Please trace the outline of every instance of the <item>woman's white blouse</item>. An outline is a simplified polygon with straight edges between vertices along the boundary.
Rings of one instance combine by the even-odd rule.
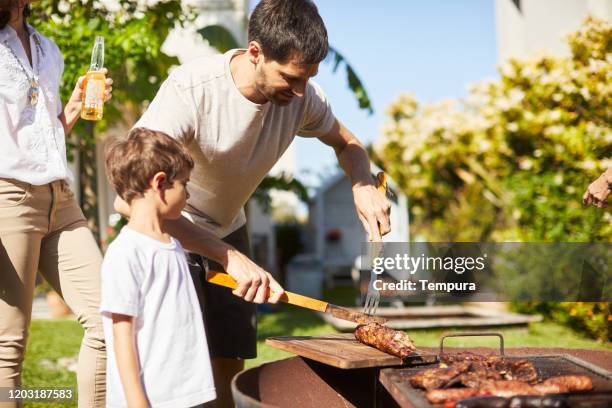
[[[64,67],[63,58],[57,45],[28,26],[30,33],[30,43],[32,58],[32,67],[15,30],[8,25],[0,31],[0,178],[11,178],[36,185],[43,185],[56,180],[73,178],[67,164],[64,129],[58,117],[63,109],[59,93],[60,80]],[[13,54],[18,57],[29,76],[33,76],[33,66],[39,77],[39,97],[36,105],[30,106],[28,99],[29,81]],[[39,39],[41,50],[37,52],[35,36]]]

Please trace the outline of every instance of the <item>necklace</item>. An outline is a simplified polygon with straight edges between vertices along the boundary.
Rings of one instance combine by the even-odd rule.
[[[40,72],[40,63],[42,51],[41,48],[40,40],[36,34],[33,36],[35,44],[37,58],[36,69],[36,73],[32,68],[32,75],[29,74],[18,57],[9,45],[8,40],[6,40],[3,42],[6,47],[12,55],[19,65],[19,66],[26,77],[30,86],[27,94],[28,102],[30,106],[34,106],[37,104],[39,97],[39,79],[38,75]]]

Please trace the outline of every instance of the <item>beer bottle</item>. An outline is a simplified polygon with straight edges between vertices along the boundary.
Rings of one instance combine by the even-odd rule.
[[[104,94],[105,86],[105,75],[101,72],[104,64],[104,38],[101,36],[96,36],[91,58],[91,63],[88,71],[83,86],[85,90],[81,112],[81,119],[96,121],[102,119],[103,115]]]

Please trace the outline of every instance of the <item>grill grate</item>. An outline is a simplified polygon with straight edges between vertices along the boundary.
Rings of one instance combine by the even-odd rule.
[[[541,380],[560,375],[588,375],[593,379],[594,390],[590,392],[565,394],[572,407],[608,408],[612,406],[612,373],[569,355],[551,355],[549,356],[535,356],[505,357],[509,360],[529,360],[534,364]],[[380,376],[381,381],[388,390],[403,407],[429,408],[442,406],[440,405],[433,405],[427,401],[425,391],[413,388],[407,380],[425,367],[421,366],[397,369],[393,368],[382,369]]]

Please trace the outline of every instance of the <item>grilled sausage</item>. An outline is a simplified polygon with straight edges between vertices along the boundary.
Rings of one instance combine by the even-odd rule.
[[[462,400],[477,395],[478,390],[470,388],[450,388],[448,389],[438,389],[432,390],[427,392],[426,397],[431,404],[440,404],[450,402],[454,402]]]
[[[550,378],[546,380],[541,383],[542,386],[557,386],[563,388],[565,388],[569,391],[588,391],[593,389],[593,385],[592,380],[590,377],[582,375],[567,375],[563,376],[559,376]]]
[[[536,389],[524,382],[511,380],[506,380],[504,381],[493,381],[485,383],[480,387],[479,391],[480,395],[489,395],[509,398],[518,395],[537,395]]]

